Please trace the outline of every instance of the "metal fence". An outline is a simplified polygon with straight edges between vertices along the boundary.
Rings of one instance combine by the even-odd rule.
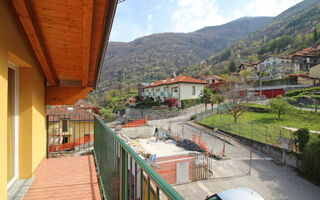
[[[88,150],[93,147],[94,136],[93,131],[94,133],[94,118],[93,114],[86,113],[84,114],[73,114],[69,115],[67,114],[63,114],[47,115],[47,158],[57,157],[61,157],[65,155],[71,155],[76,152]]]
[[[101,190],[105,199],[174,199],[184,199],[165,181],[132,149],[115,133],[110,129],[95,115],[94,124],[94,154],[97,167]]]
[[[235,122],[231,119],[222,117],[211,118],[211,117],[200,119],[198,123],[227,132],[247,138],[264,143],[279,147],[280,145],[279,138],[286,138],[293,141],[293,135],[294,131],[285,127],[277,125],[264,123],[254,122],[249,122],[240,118]],[[292,145],[288,148],[294,151],[295,147],[292,141]]]

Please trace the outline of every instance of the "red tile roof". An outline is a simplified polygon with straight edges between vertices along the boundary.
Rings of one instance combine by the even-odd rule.
[[[154,87],[164,85],[168,85],[178,83],[191,83],[202,84],[206,84],[206,81],[202,81],[188,76],[187,76],[182,75],[171,78],[167,78],[163,80],[160,80],[150,84],[150,85],[143,87],[145,88]]]
[[[57,106],[49,110],[47,110],[48,121],[52,122],[54,121],[58,121],[61,119],[69,119],[73,121],[86,121],[90,120],[90,121],[94,119],[94,115],[91,113],[79,108],[75,106]]]

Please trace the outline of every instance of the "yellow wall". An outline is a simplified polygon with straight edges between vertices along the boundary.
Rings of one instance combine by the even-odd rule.
[[[84,137],[85,134],[94,134],[94,123],[92,120],[91,122],[87,121],[71,121],[67,120],[67,124],[68,130],[67,132],[62,132],[62,120],[60,120],[60,126],[58,122],[50,123],[48,125],[49,136],[54,134],[55,135],[59,134],[60,133],[53,129],[58,129],[60,128],[61,135],[70,135],[70,142],[73,142],[75,136],[76,139],[80,137]]]
[[[11,61],[19,66],[19,130],[19,160],[20,164],[19,171],[19,178],[27,178],[31,177],[42,159],[45,157],[46,133],[44,92],[45,88],[43,75],[36,63],[30,48],[17,22],[16,17],[12,14],[12,10],[6,1],[0,1],[0,89],[1,93],[0,98],[0,158],[1,162],[0,177],[0,199],[7,199],[7,117],[7,91],[8,62]]]
[[[310,71],[309,76],[313,78],[317,78],[320,79],[320,64],[315,66],[311,68],[310,67]]]
[[[302,77],[298,77],[298,84],[301,85],[313,85],[314,81],[311,79]]]

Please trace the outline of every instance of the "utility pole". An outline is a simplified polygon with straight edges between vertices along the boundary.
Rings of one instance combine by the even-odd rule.
[[[118,83],[119,81],[118,89],[118,93],[119,99],[121,97],[122,83],[122,75],[120,70],[118,73]]]

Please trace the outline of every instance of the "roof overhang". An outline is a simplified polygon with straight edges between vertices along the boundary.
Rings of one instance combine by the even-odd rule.
[[[12,7],[20,23],[33,51],[46,79],[46,104],[50,105],[73,104],[79,99],[86,98],[87,92],[95,89],[102,66],[117,5],[117,0],[70,0],[66,1],[56,0],[12,0]]]

